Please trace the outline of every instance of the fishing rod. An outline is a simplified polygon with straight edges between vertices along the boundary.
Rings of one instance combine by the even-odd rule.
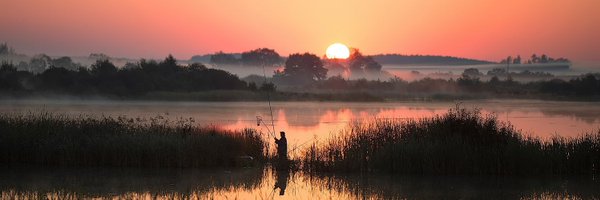
[[[270,113],[271,119],[271,123],[273,132],[275,131],[274,124],[274,120],[272,108],[270,98],[270,92],[268,88],[266,91],[267,97]],[[262,67],[263,71],[264,83],[267,84],[267,80],[266,76],[265,67],[264,61],[263,60]]]
[[[266,91],[266,92],[268,103],[270,113],[271,121],[271,130],[269,130],[268,124],[264,123],[264,122],[261,116],[256,116],[257,118],[257,126],[260,126],[261,122],[264,124],[268,131],[270,136],[273,136],[273,138],[276,138],[275,134],[274,119],[273,112],[270,99],[270,92],[268,88]],[[264,60],[262,63],[263,74],[264,80],[264,84],[267,84],[267,80]]]
[[[318,142],[318,140],[315,136],[314,138],[310,139],[299,145],[297,145],[292,149],[287,151],[287,153],[293,152],[294,151],[302,146],[303,146],[314,140],[314,141]]]
[[[256,116],[257,122],[257,126],[261,127],[260,126],[261,124],[266,125],[263,127],[266,127],[268,135],[269,136],[273,136],[275,139],[275,130],[273,129],[274,130],[269,129],[268,123],[267,125],[263,120],[261,116]]]

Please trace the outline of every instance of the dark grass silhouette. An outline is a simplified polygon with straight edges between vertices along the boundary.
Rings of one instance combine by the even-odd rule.
[[[523,136],[511,126],[500,122],[493,116],[482,116],[478,110],[467,110],[456,108],[443,115],[427,119],[406,121],[378,120],[368,123],[352,125],[338,137],[332,138],[320,145],[314,145],[303,153],[303,169],[312,172],[383,172],[409,174],[442,175],[568,175],[577,175],[594,177],[600,174],[600,131],[595,134],[588,134],[575,138],[563,138],[557,136],[548,141]]]
[[[229,131],[206,127],[201,127],[194,125],[192,120],[167,121],[159,117],[145,120],[122,117],[116,118],[108,117],[96,118],[83,116],[74,118],[46,113],[20,115],[10,114],[0,114],[0,165],[78,166],[134,167],[153,168],[163,167],[176,168],[207,167],[235,167],[237,157],[248,155],[260,160],[263,156],[264,141],[256,131],[249,129],[238,131]]]

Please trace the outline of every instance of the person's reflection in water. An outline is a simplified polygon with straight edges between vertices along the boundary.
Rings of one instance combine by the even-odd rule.
[[[281,131],[279,139],[275,138],[275,142],[277,146],[277,161],[275,164],[275,180],[276,178],[274,189],[275,191],[278,187],[280,190],[279,195],[282,196],[285,194],[285,189],[286,189],[290,171],[289,166],[289,162],[287,154],[287,140],[285,134],[285,132]]]
[[[275,179],[276,179],[275,183],[274,190],[278,188],[280,189],[279,194],[281,196],[283,196],[285,194],[285,190],[287,186],[287,180],[288,182],[290,172],[289,169],[279,169],[275,171]]]

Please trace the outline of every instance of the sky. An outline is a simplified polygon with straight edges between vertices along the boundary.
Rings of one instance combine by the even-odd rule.
[[[498,61],[506,56],[519,54],[527,58],[533,53],[546,54],[552,57],[566,57],[575,61],[600,61],[600,0],[509,0],[501,1],[479,0],[415,0],[373,1],[245,0],[236,1],[228,0],[213,1],[187,0],[170,1],[165,0],[0,0],[0,42],[6,42],[18,52],[29,54],[45,53],[51,55],[85,56],[91,53],[104,53],[114,57],[145,58],[161,58],[171,54],[180,59],[187,59],[193,55],[212,53],[217,51],[240,52],[262,47],[272,48],[284,56],[298,52],[310,52],[323,56],[328,45],[338,42],[360,49],[365,54],[389,53],[443,55]]]

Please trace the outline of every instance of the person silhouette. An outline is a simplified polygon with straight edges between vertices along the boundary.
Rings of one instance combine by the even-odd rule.
[[[287,153],[287,141],[284,130],[283,132],[282,130],[280,133],[280,139],[274,138],[277,146],[277,152],[278,158],[280,162],[285,162],[288,160]]]

